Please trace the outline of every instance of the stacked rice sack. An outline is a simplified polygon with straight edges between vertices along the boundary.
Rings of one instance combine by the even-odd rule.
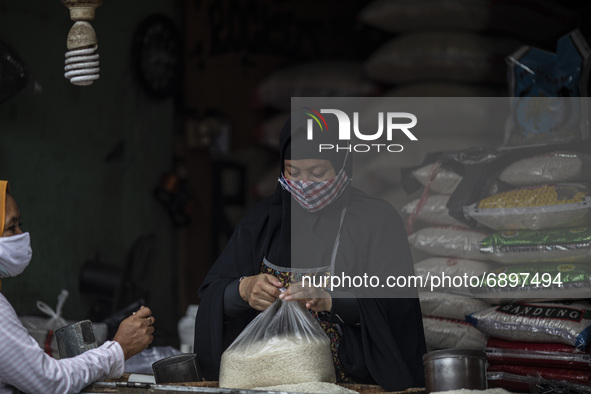
[[[513,161],[500,171],[483,198],[476,203],[464,206],[465,221],[451,215],[448,207],[451,196],[465,179],[456,171],[431,164],[412,169],[412,177],[425,188],[421,197],[407,203],[401,211],[408,224],[409,241],[416,257],[415,273],[421,277],[446,275],[452,277],[471,276],[484,277],[482,286],[470,287],[451,286],[420,293],[426,339],[430,350],[450,348],[485,349],[489,357],[489,386],[516,391],[529,391],[532,385],[557,384],[576,390],[591,383],[589,345],[591,338],[591,306],[585,299],[591,295],[591,231],[590,222],[591,196],[588,183],[591,178],[590,155],[577,151],[551,150],[535,155],[524,154],[522,159]],[[464,327],[466,323],[478,330],[477,335]],[[493,161],[504,157],[500,153]]]
[[[488,336],[481,332],[465,321],[465,316],[491,307],[490,302],[472,297],[468,288],[459,283],[438,283],[432,290],[429,286],[431,281],[444,276],[458,278],[465,276],[480,276],[497,268],[497,264],[487,259],[479,250],[479,242],[490,234],[481,228],[475,229],[471,228],[465,223],[450,216],[446,205],[451,195],[462,179],[461,175],[449,169],[440,167],[436,163],[416,167],[411,176],[425,187],[421,196],[408,202],[400,211],[407,223],[408,240],[412,248],[415,264],[415,273],[426,281],[427,287],[419,290],[419,295],[428,350],[453,349],[466,349],[481,350],[485,348]]]
[[[500,264],[483,286],[472,290],[473,295],[496,305],[466,316],[466,321],[490,338],[486,350],[489,357],[488,379],[490,387],[500,387],[514,391],[530,391],[533,386],[556,385],[576,391],[588,391],[591,383],[591,366],[589,362],[589,343],[591,339],[591,305],[587,301],[591,293],[591,192],[588,182],[590,176],[589,155],[580,152],[552,151],[518,160],[505,167],[498,175],[499,180],[509,186],[508,190],[494,194],[463,208],[465,216],[488,228],[492,233],[479,241],[479,251],[485,258]]]
[[[409,97],[454,97],[459,89],[464,92],[456,96],[473,97],[502,96],[506,94],[506,66],[503,58],[518,48],[522,42],[545,44],[576,24],[577,16],[571,11],[547,1],[535,0],[511,4],[497,0],[444,1],[430,0],[372,0],[360,11],[359,20],[365,24],[391,34],[391,38],[373,52],[364,64],[370,78],[395,88],[394,95],[399,95],[398,88],[407,93]],[[440,93],[443,88],[448,93]],[[496,88],[502,89],[500,95]]]

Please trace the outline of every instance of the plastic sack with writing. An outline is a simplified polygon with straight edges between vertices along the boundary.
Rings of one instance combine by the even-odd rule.
[[[222,355],[220,369],[219,386],[227,388],[249,388],[309,382],[324,382],[335,383],[336,379],[329,339],[319,324],[305,308],[297,302],[277,299],[273,304],[255,318],[226,350]]]
[[[546,184],[515,189],[490,196],[464,208],[465,215],[475,220],[479,223],[495,230],[524,229],[537,230],[583,226],[591,221],[591,192],[588,185],[581,183],[558,183],[554,184]]]
[[[488,255],[490,259],[503,264],[538,263],[564,263],[591,262],[591,227],[576,227],[576,228],[541,230],[511,230],[494,233],[481,241],[480,252]]]
[[[482,311],[474,313],[466,317],[466,321],[474,326],[479,330],[493,337],[506,340],[538,342],[563,343],[583,349],[589,344],[591,335],[591,304],[583,302],[578,303],[537,303],[509,304],[498,306]]]

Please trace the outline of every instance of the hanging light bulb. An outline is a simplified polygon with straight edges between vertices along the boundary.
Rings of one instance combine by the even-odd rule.
[[[98,47],[98,43],[95,31],[89,21],[93,20],[95,15],[95,9],[102,4],[102,0],[62,0],[62,3],[69,8],[71,20],[75,21],[67,36],[67,51],[65,55],[65,76],[73,84],[80,86],[86,86],[90,85],[99,78],[99,56],[97,52]]]

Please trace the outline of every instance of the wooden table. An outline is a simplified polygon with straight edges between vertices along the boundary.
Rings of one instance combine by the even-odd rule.
[[[247,394],[266,393],[262,391],[258,391],[242,389],[228,389],[220,388],[217,381],[190,382],[184,383],[172,383],[164,385],[144,385],[144,387],[126,387],[121,385],[127,384],[129,374],[125,374],[119,379],[111,379],[107,380],[103,383],[96,383],[85,388],[81,393],[112,394],[159,394],[197,392],[208,393],[224,393]],[[380,386],[374,385],[352,384],[338,384],[348,389],[356,391],[362,394],[371,394],[375,393],[388,394],[426,394],[425,388],[411,388],[403,391],[389,392],[384,391]],[[119,381],[119,386],[116,385]]]

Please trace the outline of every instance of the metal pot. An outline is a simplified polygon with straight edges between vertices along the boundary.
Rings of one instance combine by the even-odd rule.
[[[59,352],[60,358],[67,358],[74,357],[83,353],[88,350],[97,348],[97,344],[94,333],[92,324],[90,320],[84,320],[61,328],[55,331],[55,336]]]
[[[152,366],[156,383],[170,383],[193,382],[197,382],[202,380],[201,372],[196,358],[196,354],[192,353],[182,353],[162,359],[153,363]]]
[[[487,365],[487,360],[485,352],[473,350],[449,349],[451,350],[440,350],[427,353],[423,357],[423,362],[425,370],[426,388],[427,393],[442,391],[462,389],[484,390],[487,389],[486,369]]]

